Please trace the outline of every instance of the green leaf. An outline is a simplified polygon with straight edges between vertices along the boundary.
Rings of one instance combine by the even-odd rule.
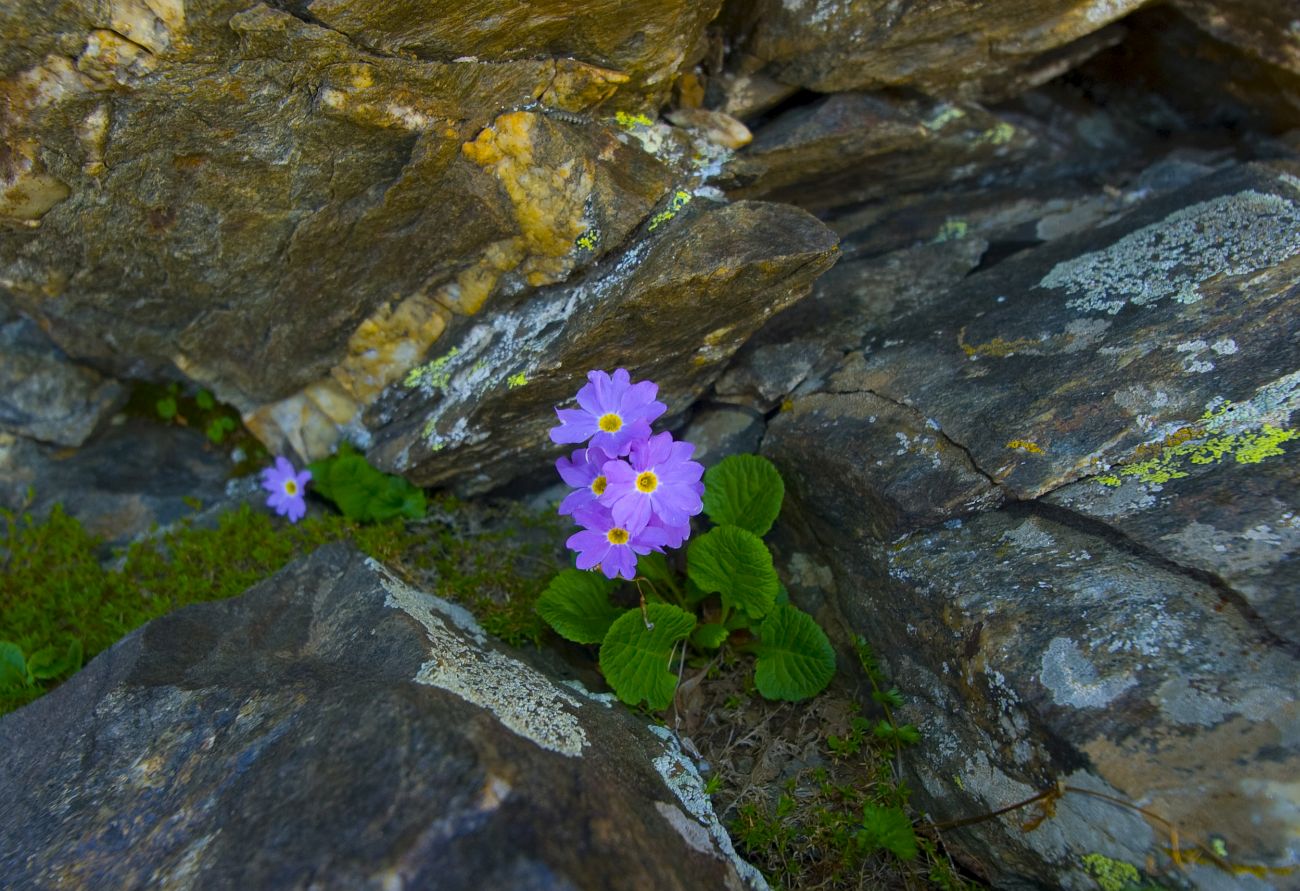
[[[22,650],[18,645],[8,641],[2,641],[0,645],[0,689],[29,686],[31,680],[27,667],[27,663]]]
[[[730,634],[730,630],[724,625],[717,623],[706,623],[698,625],[692,634],[690,639],[692,644],[701,650],[716,650],[726,641]]]
[[[211,421],[206,429],[206,436],[213,444],[220,444],[223,440],[227,429],[220,423],[222,419],[215,419]]]
[[[565,569],[554,577],[537,601],[536,608],[544,620],[564,638],[582,644],[600,643],[605,637],[611,624],[624,613],[624,609],[611,603],[609,597],[617,584],[597,572]]]
[[[771,610],[779,590],[779,582],[773,566],[771,554],[761,540],[751,532],[735,526],[719,526],[692,541],[688,549],[687,563],[689,576],[702,591],[719,593],[725,607],[741,609],[752,618],[760,618]]]
[[[704,511],[715,524],[739,526],[759,536],[766,534],[778,516],[784,494],[784,484],[775,466],[768,459],[755,455],[734,455],[726,458],[704,474],[705,491],[703,498]]]
[[[170,420],[177,414],[178,406],[176,399],[170,396],[158,400],[155,405],[156,412],[162,420]]]
[[[755,685],[764,698],[797,701],[814,696],[826,687],[835,672],[835,656],[829,640],[811,616],[792,606],[780,605],[770,613],[759,628],[758,657],[755,668]]]
[[[896,709],[900,708],[905,704],[901,693],[896,686],[886,690],[878,690],[872,693],[872,697],[875,701],[883,706]]]
[[[48,680],[59,676],[67,670],[65,659],[66,652],[61,648],[51,645],[36,651],[28,657],[26,665],[27,671],[35,680]]]
[[[426,503],[424,492],[401,477],[383,473],[369,464],[365,458],[349,447],[345,447],[336,455],[309,465],[312,475],[312,485],[317,493],[334,502],[347,518],[363,522],[380,522],[402,516],[417,520],[425,515]]]
[[[671,657],[676,644],[690,634],[696,623],[694,615],[669,604],[648,604],[646,610],[652,628],[647,628],[639,609],[630,610],[612,623],[600,649],[600,665],[603,673],[620,700],[632,706],[644,700],[652,710],[663,710],[671,703],[678,679],[670,667]]]
[[[911,724],[895,725],[884,719],[877,722],[873,730],[874,735],[887,742],[895,742],[903,746],[915,745],[920,742],[921,736],[917,727]]]
[[[911,821],[900,806],[884,807],[868,804],[864,808],[862,829],[858,831],[856,838],[860,847],[866,851],[887,850],[902,860],[912,860],[917,856],[918,851],[915,833]]]
[[[677,583],[675,575],[664,554],[657,552],[652,552],[637,557],[636,571],[637,575],[642,576],[650,581],[658,590],[662,585],[674,590]]]
[[[195,400],[199,408],[204,411],[209,411],[213,409],[215,405],[215,401],[213,396],[208,390],[200,389],[195,396]]]

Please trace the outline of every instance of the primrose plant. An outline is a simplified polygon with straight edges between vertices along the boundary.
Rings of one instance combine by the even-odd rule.
[[[674,656],[680,665],[689,648],[703,661],[745,654],[755,655],[755,687],[768,699],[801,700],[824,690],[834,673],[835,657],[826,635],[810,616],[792,605],[775,572],[771,554],[762,539],[779,514],[785,487],[774,465],[755,455],[730,456],[708,471],[691,459],[695,446],[664,433],[653,434],[649,425],[666,411],[653,381],[632,382],[626,369],[613,372],[593,371],[577,395],[578,409],[556,409],[560,424],[550,431],[553,442],[584,446],[556,462],[560,477],[573,488],[558,509],[582,527],[566,543],[576,554],[576,568],[559,572],[538,600],[538,613],[562,636],[580,644],[598,644],[600,669],[621,701],[660,710],[671,704],[678,678],[673,669]],[[692,519],[702,513],[715,525],[689,542],[684,559],[676,552],[692,534]]]

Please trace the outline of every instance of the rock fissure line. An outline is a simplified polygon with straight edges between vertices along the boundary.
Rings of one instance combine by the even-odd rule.
[[[962,453],[965,457],[971,469],[984,478],[995,491],[1006,493],[1003,485],[978,464],[969,448],[958,442],[945,432],[941,426],[927,427],[945,442]],[[847,390],[834,390],[829,388],[824,392],[850,396],[855,393],[865,393],[901,408],[925,422],[925,418],[917,408],[899,400],[866,388],[858,388]],[[1007,494],[1008,501],[1019,501],[1015,497]]]
[[[1116,527],[1063,506],[1035,499],[1013,502],[1027,508],[1034,514],[1082,533],[1098,537],[1115,547],[1152,565],[1209,587],[1220,600],[1231,605],[1268,646],[1280,649],[1300,659],[1300,645],[1277,635],[1243,595],[1215,573],[1181,563],[1138,541]]]
[[[354,36],[331,26],[325,23],[304,9],[300,10],[282,0],[272,0],[271,7],[289,15],[305,24],[316,27],[338,35],[344,39],[350,46],[359,51],[381,58],[410,62],[417,61],[434,61],[411,56],[388,52],[367,44]]]

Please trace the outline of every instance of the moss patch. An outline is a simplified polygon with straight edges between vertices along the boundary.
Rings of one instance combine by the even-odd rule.
[[[129,546],[107,567],[98,560],[101,542],[56,506],[44,520],[0,510],[0,560],[0,639],[16,643],[27,655],[50,646],[62,652],[79,640],[87,661],[145,622],[185,605],[238,595],[292,561],[329,542],[347,540],[415,583],[472,609],[488,631],[515,645],[537,641],[543,628],[532,607],[544,579],[558,569],[564,534],[558,523],[515,506],[502,509],[445,500],[435,501],[428,518],[419,522],[394,521],[362,525],[332,513],[311,517],[294,526],[248,504],[222,514],[211,529],[185,522],[159,536]],[[0,715],[32,701],[65,678],[56,677],[25,687],[0,690]]]

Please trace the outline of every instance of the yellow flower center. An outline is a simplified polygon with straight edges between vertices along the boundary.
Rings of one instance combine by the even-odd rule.
[[[283,482],[283,488],[286,494],[290,496],[294,496],[298,494],[298,486],[295,480],[290,479]]]
[[[629,539],[629,533],[624,528],[614,527],[607,531],[607,539],[611,544],[620,545],[626,544]]]
[[[636,477],[636,486],[639,491],[647,494],[656,490],[658,485],[658,480],[656,474],[651,471],[644,471]]]
[[[612,433],[619,431],[623,424],[621,417],[618,414],[610,412],[601,416],[598,421],[598,426],[603,432]]]
[[[606,489],[607,485],[607,480],[604,475],[600,475],[593,479],[590,487],[592,492],[598,496],[602,495]]]

